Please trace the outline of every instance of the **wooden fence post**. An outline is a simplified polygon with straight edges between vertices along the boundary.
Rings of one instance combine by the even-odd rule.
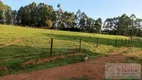
[[[80,37],[79,47],[79,51],[81,51],[81,47],[83,46],[81,46],[82,42]]]
[[[51,42],[50,53],[50,58],[52,56],[53,50],[53,38],[51,38]]]

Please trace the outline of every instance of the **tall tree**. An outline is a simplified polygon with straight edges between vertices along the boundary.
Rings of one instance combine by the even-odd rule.
[[[136,17],[133,13],[130,17],[130,30],[131,42],[133,40],[134,30],[136,30],[135,19],[136,21]]]
[[[18,14],[16,10],[13,10],[12,13],[12,19],[11,23],[13,24],[17,24],[17,18]]]
[[[79,9],[76,13],[76,15],[74,17],[74,28],[76,28],[80,29],[80,25],[81,15],[81,11]]]
[[[87,21],[87,27],[86,28],[87,32],[91,32],[92,33],[96,32],[95,24],[95,20],[91,18],[88,18]]]
[[[119,19],[119,21],[117,29],[117,34],[120,35],[126,35],[128,32],[129,31],[128,28],[130,24],[130,22],[129,24],[130,18],[125,14],[123,14]]]
[[[132,31],[135,32],[136,32],[137,37],[138,36],[142,36],[142,19],[137,18],[135,22],[137,23],[135,23],[136,25],[136,31]]]
[[[102,19],[100,18],[98,18],[95,23],[97,33],[101,33],[102,23]]]
[[[69,31],[69,27],[70,29],[73,25],[74,13],[72,13],[65,11],[63,15],[64,21],[65,22],[67,27],[66,27]]]
[[[5,13],[5,18],[6,22],[4,23],[8,24],[11,24],[12,20],[12,11],[10,10],[6,10]]]
[[[0,2],[0,23],[5,23],[10,24],[12,20],[12,11],[10,6],[6,5],[3,4],[1,0]]]
[[[86,14],[83,12],[82,14],[81,12],[80,21],[80,31],[86,31],[87,23],[87,18],[88,18]]]
[[[118,27],[119,17],[116,17],[112,18],[107,18],[104,23],[103,28],[105,31],[106,32],[108,32],[110,34],[116,34],[117,29]]]

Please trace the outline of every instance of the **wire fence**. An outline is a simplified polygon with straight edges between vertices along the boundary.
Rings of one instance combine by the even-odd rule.
[[[70,38],[65,38],[57,37],[53,38],[39,37],[41,38],[34,36],[36,37],[29,37],[25,39],[21,39],[21,42],[14,44],[11,45],[7,47],[3,48],[1,48],[1,50],[3,53],[7,53],[9,55],[3,55],[6,57],[0,57],[0,60],[14,59],[21,58],[35,58],[40,57],[38,58],[49,57],[54,56],[67,55],[71,53],[79,53],[77,52],[86,53],[94,53],[98,51],[103,53],[103,51],[102,49],[108,46],[114,46],[117,47],[122,46],[126,46],[128,44],[133,43],[137,40],[135,39],[132,41],[131,41],[128,39],[124,39],[118,38],[114,39],[108,38],[109,39],[103,38],[90,37],[88,38],[85,37],[81,38],[83,37],[76,38],[78,37]],[[111,47],[107,47],[109,48]]]
[[[117,47],[123,46],[134,42],[135,40],[132,41],[128,39],[117,39],[117,38],[114,40],[107,38],[109,39],[105,39],[105,41],[99,38],[94,39],[94,42],[88,42],[88,40],[85,40],[81,38],[75,39],[77,40],[72,40],[64,39],[60,40],[52,38],[51,37],[50,44],[50,56],[65,54],[71,53],[74,52],[81,52],[83,50],[89,50],[91,48],[97,48],[101,45],[99,44],[110,45]]]
[[[60,38],[54,37],[56,38],[38,37],[29,37],[27,38],[21,42],[14,44],[11,45],[4,48],[1,48],[1,53],[5,53],[0,58],[1,64],[0,62],[0,67],[3,66],[1,67],[9,66],[7,67],[14,70],[15,68],[20,69],[24,69],[20,67],[22,66],[23,67],[27,65],[36,64],[41,64],[45,62],[53,61],[57,59],[60,59],[67,58],[72,60],[72,57],[75,58],[73,62],[77,61],[82,60],[82,53],[83,55],[83,56],[90,55],[92,56],[92,53],[96,53],[93,55],[101,55],[103,54],[98,54],[99,52],[101,53],[105,53],[105,48],[106,46],[108,51],[112,49],[108,49],[114,47],[116,47],[127,46],[128,44],[135,43],[136,41],[135,39],[131,41],[132,40],[127,39],[123,39],[119,38],[113,39],[107,38],[109,39],[103,38],[90,37],[88,38],[84,37],[74,38]],[[81,59],[77,59],[80,57],[81,57]],[[75,54],[78,53],[80,54]],[[78,57],[75,57],[76,56]]]

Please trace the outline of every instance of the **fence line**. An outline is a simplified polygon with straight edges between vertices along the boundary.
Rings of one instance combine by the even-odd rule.
[[[122,39],[117,39],[117,38],[114,40],[112,41],[115,43],[111,44],[113,43],[110,44],[111,41],[112,43],[111,39],[108,38],[107,41],[107,43],[105,44],[117,46],[122,46],[127,44],[130,43],[134,42],[133,40],[132,42],[128,39],[124,39],[120,38]],[[54,49],[53,51],[54,42],[53,44],[54,41],[53,40],[55,39],[51,38],[50,45],[50,58],[53,54]],[[78,49],[79,47],[78,51],[82,51],[82,41],[83,41],[80,37],[79,41],[78,45],[79,43]],[[101,44],[101,40],[102,39],[96,38],[96,48],[100,47],[99,46],[99,42]],[[63,38],[63,40],[64,40],[64,39]],[[94,41],[94,43],[95,43],[95,42]],[[100,40],[100,41],[99,41],[99,40]]]
[[[110,44],[111,41],[112,43],[111,39],[108,38],[107,41],[109,41],[105,44],[117,46],[122,46],[133,42],[135,41],[131,41],[128,39],[124,39],[120,38],[122,39],[117,39],[117,37],[114,41],[113,39],[114,43],[115,44]],[[53,48],[54,44],[53,43],[54,41],[53,40],[55,39],[51,38],[50,47],[50,58],[53,54]],[[79,50],[77,51],[82,51],[82,39],[80,37],[79,42],[79,47],[78,45]],[[99,46],[99,42],[100,42],[102,41],[98,41],[102,39],[96,38],[96,48],[100,47]],[[64,40],[64,39],[63,38],[63,40]],[[94,43],[95,43],[95,42],[94,41]],[[102,43],[100,43],[100,44],[101,44]]]

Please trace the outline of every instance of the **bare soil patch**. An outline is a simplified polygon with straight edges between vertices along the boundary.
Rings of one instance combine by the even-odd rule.
[[[8,71],[8,68],[6,67],[0,67],[0,71]]]
[[[53,61],[57,59],[64,59],[68,57],[77,56],[84,55],[80,53],[71,53],[66,56],[64,55],[58,56],[54,56],[49,58],[45,58],[39,59],[37,61],[33,59],[30,60],[21,64],[21,67],[25,67],[23,66],[28,65],[34,64],[33,65],[37,64],[41,64],[47,62]]]
[[[14,42],[8,43],[4,45],[0,45],[0,48],[3,48],[17,43],[22,41],[22,39],[16,39]]]

